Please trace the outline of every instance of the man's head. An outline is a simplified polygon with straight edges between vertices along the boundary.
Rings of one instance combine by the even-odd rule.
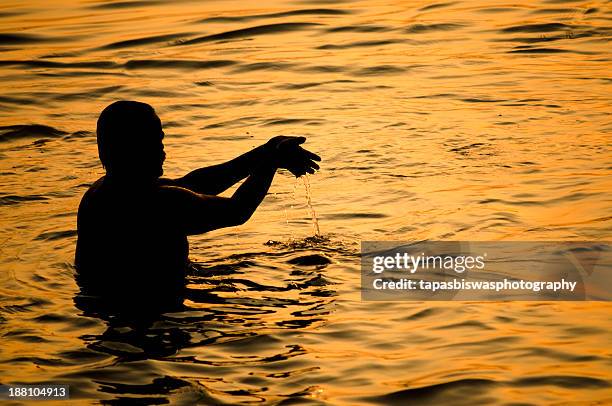
[[[108,174],[115,177],[130,178],[157,178],[163,174],[163,164],[165,157],[162,140],[164,135],[160,120],[151,106],[145,103],[133,101],[117,101],[106,107],[99,116],[97,123],[97,138],[99,157]]]

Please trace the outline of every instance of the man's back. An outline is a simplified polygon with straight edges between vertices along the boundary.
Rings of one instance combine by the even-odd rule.
[[[78,239],[76,253],[76,265],[80,283],[87,291],[98,292],[117,292],[125,290],[144,289],[155,291],[159,289],[170,290],[183,286],[185,268],[188,262],[188,244],[186,236],[173,222],[168,212],[172,210],[162,199],[159,182],[154,182],[143,185],[125,184],[112,182],[103,176],[84,195],[79,208],[78,219]]]

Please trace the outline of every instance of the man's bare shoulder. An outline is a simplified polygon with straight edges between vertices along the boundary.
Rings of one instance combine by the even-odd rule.
[[[102,185],[104,180],[104,176],[102,176],[102,177],[95,181],[88,189],[84,194],[81,200],[80,206],[83,207],[82,206],[86,204],[90,201],[95,198],[95,196],[100,189]]]
[[[86,193],[93,193],[98,190],[100,189],[100,188],[103,184],[105,177],[106,176],[102,176],[93,183],[88,189]]]

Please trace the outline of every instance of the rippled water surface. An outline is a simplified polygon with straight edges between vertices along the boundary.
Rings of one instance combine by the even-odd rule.
[[[271,2],[121,1],[6,1],[0,5],[0,253],[0,382],[68,383],[74,400],[110,402],[138,398],[140,404],[180,403],[251,404],[599,404],[612,403],[610,305],[603,303],[397,303],[361,302],[359,294],[359,241],[364,240],[611,240],[611,63],[612,3],[608,1],[303,1]],[[308,180],[322,236],[314,237],[304,183],[281,171],[258,212],[247,225],[191,238],[191,258],[199,264],[189,276],[188,310],[148,320],[101,320],[78,301],[73,265],[77,205],[86,188],[103,173],[97,158],[94,124],[101,109],[116,99],[137,99],[154,105],[165,126],[168,177],[228,159],[279,134],[307,135],[310,148],[323,156],[322,170]]]

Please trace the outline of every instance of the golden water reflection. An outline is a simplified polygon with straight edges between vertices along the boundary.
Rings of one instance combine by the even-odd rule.
[[[444,2],[411,1],[281,2],[179,2],[13,1],[0,4],[0,103],[1,243],[0,300],[2,382],[69,382],[73,398],[109,400],[125,397],[228,403],[312,401],[333,404],[430,404],[610,402],[610,306],[604,303],[369,303],[359,301],[359,240],[609,240],[611,236],[610,55],[611,10],[605,1],[486,1]],[[312,198],[324,239],[314,241],[302,182],[280,173],[267,199],[247,225],[192,238],[191,255],[202,267],[191,275],[189,310],[138,324],[97,317],[74,305],[73,259],[76,205],[87,186],[101,175],[93,131],[100,109],[116,99],[137,99],[154,105],[165,125],[168,177],[228,159],[281,133],[307,135],[310,147],[324,158],[321,172],[310,178]],[[311,256],[328,259],[309,265]]]

